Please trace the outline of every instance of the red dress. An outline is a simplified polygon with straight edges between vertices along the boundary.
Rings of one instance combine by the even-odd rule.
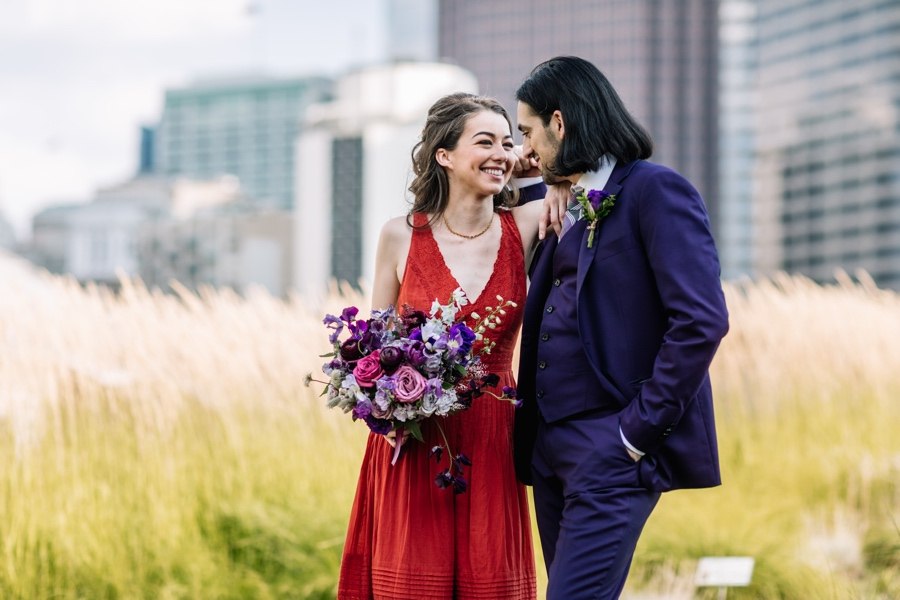
[[[432,422],[423,423],[424,443],[408,439],[395,466],[391,466],[392,449],[382,435],[370,434],[365,452],[342,559],[338,596],[339,600],[470,600],[534,599],[536,591],[531,527],[525,489],[515,478],[512,452],[513,404],[483,395],[467,410],[440,421],[453,452],[466,454],[473,464],[464,470],[469,489],[460,495],[434,485],[435,476],[446,467],[446,454],[439,465],[430,454],[432,446],[444,444],[439,432]],[[525,300],[526,286],[521,238],[511,213],[500,212],[501,243],[491,276],[483,292],[460,312],[472,326],[471,311],[484,315],[486,306],[496,306],[496,295],[517,302],[518,308],[509,308],[500,325],[487,336],[497,343],[491,353],[481,357],[489,371],[500,375],[500,385],[514,385],[511,363]],[[445,304],[458,284],[447,267],[429,227],[414,229],[397,305],[408,305],[428,312],[435,298]],[[418,213],[413,222],[420,226],[428,220]]]

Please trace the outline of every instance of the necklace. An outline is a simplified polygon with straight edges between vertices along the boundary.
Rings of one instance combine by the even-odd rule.
[[[470,240],[477,238],[481,236],[487,232],[490,228],[493,221],[494,213],[492,212],[490,220],[486,227],[479,232],[471,235],[460,233],[456,231],[451,227],[444,214],[442,214],[442,219],[445,226],[448,231],[452,234],[459,237]]]

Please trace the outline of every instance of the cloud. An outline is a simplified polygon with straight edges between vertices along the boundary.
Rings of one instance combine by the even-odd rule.
[[[2,8],[6,15],[0,22],[0,35],[21,39],[44,38],[89,40],[99,35],[108,43],[123,40],[131,42],[153,41],[158,42],[189,38],[202,31],[204,35],[234,34],[246,30],[249,26],[246,0],[149,0],[131,1],[111,0],[80,0],[76,3],[65,0],[31,0]]]

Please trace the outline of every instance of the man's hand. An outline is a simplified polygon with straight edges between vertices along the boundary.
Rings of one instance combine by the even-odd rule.
[[[522,145],[516,145],[513,151],[513,176],[519,178],[534,177],[542,175],[537,161],[532,155],[524,156]]]
[[[549,186],[544,201],[543,209],[539,223],[539,228],[538,233],[539,239],[544,239],[547,232],[548,226],[553,228],[557,235],[560,234],[563,222],[571,194],[571,185],[568,181]]]

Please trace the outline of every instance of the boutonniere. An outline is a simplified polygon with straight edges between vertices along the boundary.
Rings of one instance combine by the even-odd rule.
[[[616,196],[601,190],[592,189],[586,192],[582,190],[575,197],[583,209],[583,215],[589,222],[588,228],[589,234],[587,244],[588,249],[592,247],[594,236],[598,221],[608,215],[614,207],[616,200]]]

